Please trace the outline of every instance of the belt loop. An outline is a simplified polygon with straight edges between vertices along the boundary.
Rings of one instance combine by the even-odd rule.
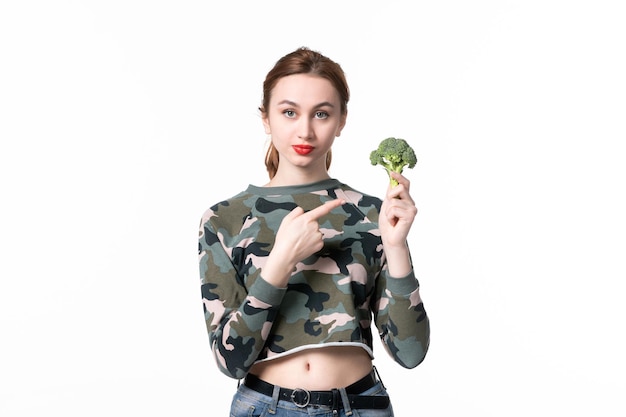
[[[380,376],[376,367],[374,365],[373,368],[375,374],[380,382],[381,382],[382,388],[386,390],[386,388]]]
[[[337,416],[340,408],[339,405],[339,393],[338,389],[333,388],[331,391],[332,393],[332,404],[333,416]]]
[[[274,384],[273,388],[272,401],[268,410],[269,414],[276,414],[276,412],[278,404],[280,391],[280,386]]]
[[[343,406],[346,416],[352,416],[353,412],[352,413],[350,402],[345,388],[339,388],[339,393],[340,393]]]

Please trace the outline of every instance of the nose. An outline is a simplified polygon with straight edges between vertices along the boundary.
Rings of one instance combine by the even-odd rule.
[[[302,139],[308,139],[312,138],[313,134],[312,129],[312,124],[310,119],[305,117],[303,117],[298,120],[297,132],[297,136]]]

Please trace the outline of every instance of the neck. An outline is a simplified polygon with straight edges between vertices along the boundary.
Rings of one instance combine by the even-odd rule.
[[[279,169],[276,174],[265,186],[267,187],[300,185],[313,183],[331,178],[327,171],[325,170],[314,175],[309,172],[295,172],[287,173],[283,172]]]

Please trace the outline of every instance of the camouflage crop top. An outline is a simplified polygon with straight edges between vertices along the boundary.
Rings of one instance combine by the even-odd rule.
[[[388,276],[377,222],[381,199],[363,194],[334,179],[300,186],[270,187],[249,186],[247,190],[208,209],[202,217],[199,234],[199,257],[202,298],[210,343],[220,370],[232,378],[242,378],[256,361],[269,360],[305,349],[333,345],[351,345],[363,347],[373,358],[371,324],[373,319],[386,350],[397,363],[408,368],[416,367],[423,359],[429,346],[429,321],[419,294],[419,284],[413,273],[397,278]],[[272,247],[278,229],[284,216],[297,206],[309,210],[337,197],[347,202],[319,220],[321,230],[326,238],[323,250],[297,264],[286,289],[274,287],[263,279],[263,264]]]

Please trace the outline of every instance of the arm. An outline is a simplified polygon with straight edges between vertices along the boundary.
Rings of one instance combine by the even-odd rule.
[[[285,216],[281,223],[271,250],[267,256],[267,248],[270,244],[256,241],[258,220],[246,222],[244,229],[230,232],[225,228],[218,226],[215,221],[219,216],[219,205],[215,211],[208,210],[201,223],[199,241],[200,270],[205,316],[211,344],[218,366],[223,373],[234,378],[241,378],[246,374],[264,348],[286,290],[287,284],[296,263],[318,251],[323,245],[323,236],[319,229],[318,219],[343,203],[343,200],[332,200],[306,213],[298,206]],[[259,257],[267,257],[261,271],[260,265],[251,265],[252,261],[241,259],[245,244],[247,251]],[[244,218],[246,214],[236,212],[236,208],[229,206],[235,213],[223,214],[226,218]]]
[[[419,293],[419,284],[412,271],[408,275],[399,278],[389,276],[388,271],[384,269],[377,280],[374,319],[382,341],[388,352],[395,361],[405,368],[414,368],[422,362],[427,352],[429,346],[430,332],[429,320]]]
[[[392,178],[400,185],[389,187],[379,215],[379,224],[385,257],[385,262],[380,275],[377,281],[375,319],[382,341],[393,358],[404,367],[411,368],[422,362],[428,349],[430,333],[429,321],[419,293],[419,284],[414,273],[407,243],[407,236],[417,211],[409,192],[410,184],[408,180],[398,173],[391,173]]]
[[[259,355],[263,348],[286,289],[274,287],[257,274],[251,275],[248,280],[251,284],[247,288],[244,284],[242,274],[238,271],[234,260],[242,248],[237,246],[239,243],[223,229],[217,231],[211,221],[216,214],[210,209],[202,219],[199,237],[199,262],[202,294],[206,324],[209,335],[210,344],[220,371],[232,378],[243,378]],[[225,241],[234,242],[226,245]]]

